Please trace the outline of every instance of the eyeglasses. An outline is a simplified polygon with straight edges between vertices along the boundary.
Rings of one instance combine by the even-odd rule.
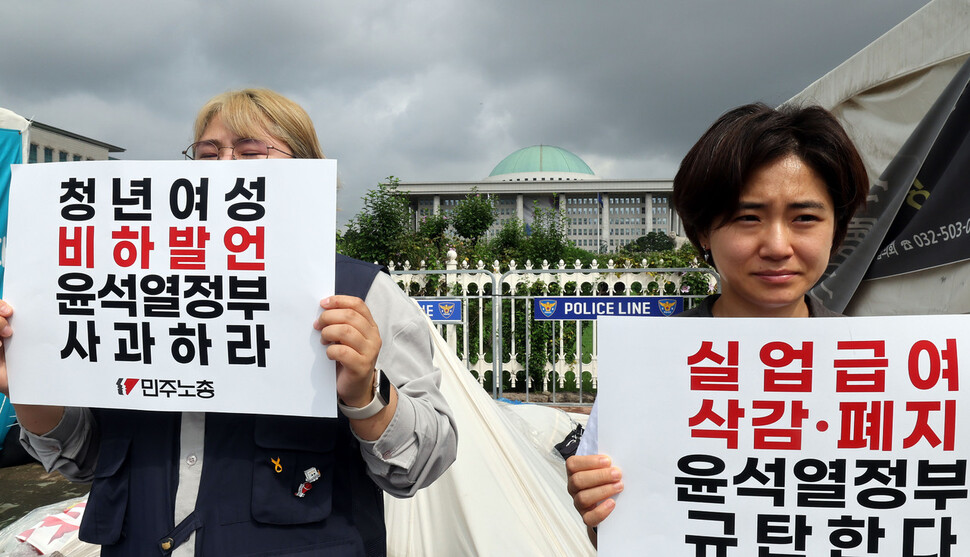
[[[270,148],[291,157],[296,156],[273,146],[268,145],[262,140],[251,138],[244,138],[234,142],[232,146],[223,147],[212,141],[207,140],[194,143],[181,152],[188,160],[217,160],[221,151],[228,148],[231,152],[232,159],[268,159]]]

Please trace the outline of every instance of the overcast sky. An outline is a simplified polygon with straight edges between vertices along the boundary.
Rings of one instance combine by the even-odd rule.
[[[777,106],[923,6],[926,0],[782,0],[544,1],[512,0],[324,1],[193,1],[133,2],[29,0],[5,3],[0,33],[0,106],[32,119],[125,148],[122,159],[173,159],[191,142],[191,124],[198,109],[209,97],[226,90],[254,86],[273,88],[302,104],[313,118],[327,157],[338,159],[343,185],[337,222],[343,223],[358,211],[362,194],[390,174],[407,181],[478,180],[515,149],[541,143],[560,146],[577,154],[601,177],[671,179],[683,154],[715,118],[730,107],[758,100]]]

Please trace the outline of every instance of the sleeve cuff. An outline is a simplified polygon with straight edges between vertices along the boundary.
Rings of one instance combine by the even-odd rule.
[[[415,437],[416,419],[414,405],[412,400],[398,391],[396,412],[387,427],[380,437],[374,441],[368,441],[357,438],[360,443],[363,452],[386,464],[408,470],[414,463],[417,456],[417,445]]]
[[[51,471],[57,461],[61,458],[75,460],[83,451],[91,426],[91,416],[86,408],[66,407],[60,422],[50,431],[43,435],[37,435],[21,428],[21,439],[38,460],[42,462],[47,470]]]

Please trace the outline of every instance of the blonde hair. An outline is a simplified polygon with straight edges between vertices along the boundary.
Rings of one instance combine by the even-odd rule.
[[[294,158],[325,158],[319,143],[312,121],[304,109],[291,100],[273,91],[266,89],[246,89],[242,90],[225,92],[210,99],[199,112],[194,125],[194,141],[199,141],[210,121],[217,115],[221,116],[223,122],[232,133],[243,138],[256,136],[266,133],[285,142]]]

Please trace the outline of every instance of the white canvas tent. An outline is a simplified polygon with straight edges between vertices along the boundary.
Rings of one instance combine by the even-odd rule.
[[[432,330],[435,346],[435,362],[442,371],[442,390],[455,414],[459,435],[458,457],[451,468],[431,486],[420,491],[411,499],[397,499],[385,495],[385,516],[389,557],[419,557],[431,555],[466,555],[532,557],[573,557],[592,556],[596,553],[586,536],[586,529],[567,492],[564,462],[553,448],[576,426],[565,412],[535,405],[512,405],[492,400],[440,336]]]
[[[15,113],[7,109],[0,107],[0,129],[5,129],[14,130],[21,133],[23,154],[25,159],[28,152],[29,141],[28,136],[29,121]]]
[[[872,183],[889,189],[872,188],[874,196],[904,196],[912,183],[878,183],[884,171],[927,113],[967,61],[970,51],[970,0],[934,0],[788,101],[801,104],[814,103],[829,109],[841,120],[862,154]],[[892,277],[862,281],[845,310],[849,315],[970,313],[970,262],[964,261]],[[868,253],[870,262],[875,254]]]

